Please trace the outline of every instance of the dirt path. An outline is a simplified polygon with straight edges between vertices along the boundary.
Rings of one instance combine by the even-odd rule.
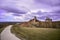
[[[15,35],[11,33],[10,28],[11,30],[12,25],[7,26],[2,32],[1,35],[1,40],[22,40],[18,38],[15,36]]]

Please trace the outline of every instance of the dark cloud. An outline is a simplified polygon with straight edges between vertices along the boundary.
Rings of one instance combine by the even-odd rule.
[[[45,16],[41,16],[43,17],[38,17],[38,19],[43,19],[43,20],[47,17]]]
[[[17,16],[22,16],[19,14],[15,13],[12,15]]]
[[[39,19],[45,20],[47,16],[48,17],[54,20],[58,20],[60,18],[60,11],[59,10],[56,10],[51,12],[44,12],[43,13],[39,11],[37,12],[38,15],[40,15],[38,18]],[[41,15],[42,15],[42,16]]]
[[[2,18],[0,18],[0,19],[4,19]]]
[[[55,10],[57,11],[52,11],[55,13],[60,13],[60,10]]]
[[[6,8],[0,8],[8,12],[9,12],[20,14],[24,14],[28,12],[21,10],[14,8],[8,7],[4,7]]]
[[[12,12],[13,14],[11,15],[16,16],[22,16],[19,14],[26,14],[28,12],[26,11],[14,8],[8,7],[2,7],[4,8],[0,8],[8,12]],[[2,13],[2,10],[1,11]]]
[[[51,12],[48,13],[51,13],[55,15],[60,15],[60,10],[55,10]]]
[[[33,0],[37,3],[38,3],[42,4],[40,3],[45,4],[52,6],[60,6],[60,0]]]
[[[37,14],[41,15],[44,14],[40,11],[38,11]]]
[[[45,20],[46,18],[47,17],[48,17],[53,20],[58,20],[60,17],[59,15],[49,15],[45,16],[38,17],[38,19],[40,19]]]

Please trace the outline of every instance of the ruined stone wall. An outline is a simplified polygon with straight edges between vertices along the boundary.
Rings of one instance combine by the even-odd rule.
[[[60,20],[59,22],[55,22],[49,21],[48,22],[44,21],[45,22],[41,21],[36,21],[32,20],[30,21],[21,23],[20,26],[23,27],[34,27],[45,28],[60,28]]]

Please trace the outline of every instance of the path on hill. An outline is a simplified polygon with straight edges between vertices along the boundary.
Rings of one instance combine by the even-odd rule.
[[[18,38],[15,36],[15,35],[11,33],[10,28],[11,30],[12,25],[7,26],[2,32],[1,35],[1,40],[22,40]]]

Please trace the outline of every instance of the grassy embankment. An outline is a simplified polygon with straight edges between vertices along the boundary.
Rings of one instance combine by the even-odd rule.
[[[23,40],[23,38],[26,40],[60,40],[60,29],[48,28],[33,28],[21,27],[17,26],[19,25],[14,25],[11,30],[12,32],[13,33],[18,37],[22,39]]]
[[[0,34],[2,32],[7,25],[3,24],[0,24]]]
[[[3,28],[7,28],[5,27],[9,25],[7,24],[3,24],[5,23],[1,24],[0,25],[0,33],[5,29]]]
[[[5,28],[0,28],[0,34],[4,29]]]
[[[20,22],[0,22],[0,33],[5,29],[3,28],[7,28],[5,27],[9,25],[13,25]]]

